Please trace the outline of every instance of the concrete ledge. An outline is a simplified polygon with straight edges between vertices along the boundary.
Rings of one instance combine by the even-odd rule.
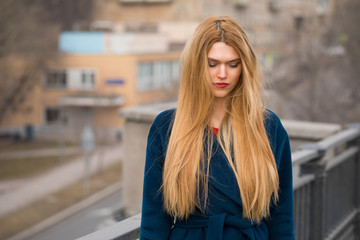
[[[161,112],[168,109],[174,108],[178,105],[177,104],[176,102],[170,102],[166,103],[158,103],[146,105],[141,105],[136,107],[126,108],[119,111],[119,116],[121,117],[125,117],[127,121],[146,122],[152,122],[157,115]]]
[[[99,239],[104,240],[127,239],[137,239],[140,234],[140,232],[141,214],[137,214],[118,223],[116,223],[105,228],[87,235],[79,238],[75,240],[97,240]]]
[[[282,123],[288,133],[289,137],[292,138],[298,139],[319,140],[323,139],[332,135],[340,131],[342,128],[340,124],[321,123],[317,122],[311,122],[291,120],[282,120]]]
[[[340,124],[321,123],[317,122],[312,122],[292,120],[283,120],[282,118],[282,122],[289,135],[290,138],[302,139],[313,140],[320,140],[332,135],[341,130],[342,128]],[[167,109],[174,108],[177,106],[177,102],[171,102],[167,103],[160,103],[145,105],[141,105],[136,107],[121,109],[118,116],[128,118],[126,119],[130,121],[141,122],[152,122],[157,115],[161,112]]]

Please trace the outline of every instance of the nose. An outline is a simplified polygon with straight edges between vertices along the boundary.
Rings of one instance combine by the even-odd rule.
[[[220,65],[218,70],[217,77],[221,79],[222,79],[226,78],[227,74],[226,66],[224,65]]]

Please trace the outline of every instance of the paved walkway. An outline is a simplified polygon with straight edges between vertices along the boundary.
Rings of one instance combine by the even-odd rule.
[[[84,157],[80,157],[75,160],[58,167],[43,174],[23,181],[14,185],[15,187],[10,191],[5,191],[2,195],[0,192],[0,217],[1,217],[29,204],[46,196],[47,195],[54,193],[71,184],[82,179],[85,173],[84,169]],[[123,151],[121,145],[117,144],[118,145],[103,147],[97,150],[89,157],[90,161],[89,168],[90,175],[96,173],[100,167],[105,168],[117,162],[121,161],[123,155]],[[0,188],[5,185],[9,184],[9,182],[4,181],[0,183]]]

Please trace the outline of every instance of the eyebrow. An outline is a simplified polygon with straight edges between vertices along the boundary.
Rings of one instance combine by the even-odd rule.
[[[226,62],[226,63],[235,62],[239,62],[242,60],[239,58],[235,58],[237,59],[233,59]],[[209,56],[208,61],[210,61],[221,62],[217,59],[215,59],[210,57]]]

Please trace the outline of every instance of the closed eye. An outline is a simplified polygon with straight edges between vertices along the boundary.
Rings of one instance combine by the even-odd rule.
[[[240,60],[238,59],[233,59],[235,60],[231,60],[225,63],[228,66],[232,68],[237,68],[239,66],[240,62]],[[216,67],[219,63],[219,61],[215,59],[209,58],[208,60],[208,64],[210,68]]]
[[[209,68],[210,67],[216,67],[217,63],[212,61],[208,61]]]
[[[237,68],[239,66],[240,62],[231,62],[230,61],[229,66],[233,68]]]

